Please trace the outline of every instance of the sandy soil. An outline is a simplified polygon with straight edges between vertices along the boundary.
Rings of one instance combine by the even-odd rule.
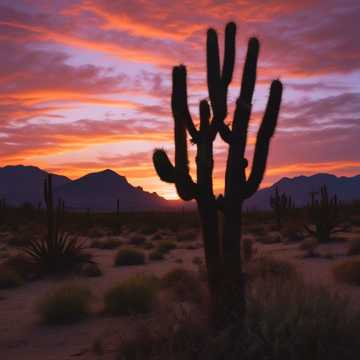
[[[90,249],[103,272],[103,276],[95,278],[74,277],[61,280],[41,280],[28,283],[16,289],[0,290],[0,352],[2,360],[27,360],[31,359],[54,360],[79,359],[113,359],[115,348],[105,348],[105,356],[97,357],[92,351],[93,342],[99,339],[107,339],[106,343],[116,343],[117,339],[127,332],[134,320],[128,317],[119,318],[104,316],[100,311],[104,292],[118,282],[132,275],[141,273],[161,275],[178,266],[196,270],[196,266],[191,262],[195,256],[203,257],[203,250],[200,248],[195,250],[177,249],[168,254],[165,261],[155,262],[149,262],[143,266],[119,267],[113,267],[115,250],[108,250]],[[293,262],[303,274],[306,281],[328,287],[346,294],[356,307],[360,307],[360,288],[335,283],[330,269],[336,262],[344,260],[346,248],[346,240],[356,235],[348,233],[343,235],[345,241],[320,246],[318,251],[322,254],[332,254],[332,259],[318,258],[303,258],[303,251],[299,250],[298,244],[285,244],[281,243],[269,245],[256,244],[257,254],[270,254]],[[91,288],[94,294],[93,304],[95,313],[90,319],[76,325],[51,327],[40,324],[36,308],[37,302],[50,290],[66,283],[78,283],[85,284]],[[182,259],[182,264],[178,263],[178,259]]]

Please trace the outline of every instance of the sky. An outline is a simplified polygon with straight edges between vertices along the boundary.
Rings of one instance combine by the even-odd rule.
[[[127,177],[129,182],[170,199],[176,198],[175,188],[158,180],[151,159],[153,148],[165,148],[173,156],[173,122],[170,105],[172,67],[179,64],[187,65],[189,102],[193,118],[198,121],[198,102],[207,96],[205,58],[206,30],[210,27],[217,28],[221,45],[226,22],[233,21],[237,24],[237,56],[234,77],[229,93],[230,121],[239,87],[247,41],[252,35],[259,38],[261,47],[247,155],[251,163],[256,131],[261,120],[272,79],[280,79],[284,85],[283,99],[277,130],[272,142],[267,170],[262,186],[267,186],[285,176],[309,175],[320,172],[349,176],[360,173],[360,2],[356,0],[307,0],[299,1],[277,0],[199,0],[195,1],[141,0],[0,0],[0,166],[21,164],[32,165],[73,178],[92,172],[110,168]],[[215,146],[215,191],[222,192],[227,146],[217,138]],[[190,145],[192,172],[195,147]]]

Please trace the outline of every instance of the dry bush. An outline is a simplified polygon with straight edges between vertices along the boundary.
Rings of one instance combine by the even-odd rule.
[[[166,317],[155,316],[149,320],[141,322],[132,334],[127,337],[123,337],[118,350],[117,360],[185,360],[189,359],[200,360],[218,360],[222,359],[233,360],[302,360],[306,359],[317,360],[354,360],[358,358],[360,347],[358,336],[360,329],[360,314],[351,312],[345,299],[319,287],[305,285],[301,278],[280,278],[271,270],[268,275],[259,277],[249,285],[247,302],[248,310],[244,326],[241,331],[236,322],[219,334],[212,332],[206,316],[208,308],[204,304],[189,311],[180,312],[175,309],[166,312]]]
[[[153,308],[159,283],[157,278],[152,276],[136,276],[126,280],[110,289],[105,295],[104,301],[105,305],[105,312],[117,316],[123,315],[142,314],[150,312]]]
[[[124,266],[137,265],[141,265],[145,264],[145,254],[141,251],[129,248],[124,248],[122,249],[118,249],[120,250],[116,253],[115,260],[115,266]]]
[[[250,280],[261,279],[274,278],[282,280],[290,280],[288,279],[296,280],[300,277],[294,265],[288,261],[277,259],[273,257],[269,256],[260,256],[252,262],[247,266],[247,273],[250,279]]]
[[[91,293],[89,289],[83,286],[73,285],[62,287],[54,291],[50,292],[43,298],[40,301],[37,305],[37,309],[43,322],[50,325],[66,324],[80,321],[89,316],[90,310]]]
[[[174,299],[181,302],[200,303],[203,298],[203,288],[196,273],[179,267],[174,269],[163,276],[162,281],[162,287],[168,290],[172,293]]]

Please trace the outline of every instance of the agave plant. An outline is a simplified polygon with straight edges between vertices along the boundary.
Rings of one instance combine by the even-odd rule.
[[[30,257],[37,270],[43,273],[63,273],[73,271],[84,263],[90,262],[90,256],[84,252],[85,247],[85,243],[77,238],[71,237],[67,234],[59,231],[59,225],[60,221],[59,217],[61,212],[57,211],[57,217],[53,208],[52,179],[51,174],[48,174],[44,184],[44,197],[46,206],[47,220],[47,237],[33,240],[24,248],[25,253]]]
[[[64,273],[73,271],[81,265],[81,264],[91,262],[89,254],[84,253],[85,246],[84,242],[65,233],[58,233],[58,231],[50,243],[47,238],[36,239],[31,241],[24,249],[25,253],[30,256],[32,261],[40,273]]]

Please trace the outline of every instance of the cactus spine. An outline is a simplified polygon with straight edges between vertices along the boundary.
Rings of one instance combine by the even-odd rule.
[[[207,35],[207,80],[210,103],[205,99],[199,103],[200,123],[199,129],[194,125],[188,107],[186,77],[186,68],[182,65],[173,67],[172,80],[172,93],[171,104],[174,121],[175,151],[175,165],[172,164],[164,150],[158,149],[154,151],[153,162],[160,179],[166,182],[175,184],[179,197],[185,200],[196,199],[201,221],[209,287],[213,305],[215,322],[221,326],[232,321],[234,317],[242,319],[245,313],[245,282],[242,270],[241,251],[241,214],[243,202],[257,191],[264,175],[271,137],[274,133],[279,112],[282,94],[282,84],[278,79],[272,82],[268,101],[262,123],[258,132],[252,168],[248,178],[245,171],[249,163],[245,157],[246,140],[252,105],[252,100],[256,78],[256,72],[259,49],[259,41],[252,37],[249,42],[239,97],[236,102],[236,107],[231,128],[224,123],[228,114],[227,103],[228,88],[232,78],[235,59],[235,46],[236,24],[230,23],[226,25],[225,36],[224,59],[222,69],[220,63],[218,39],[216,31],[209,28]],[[225,177],[225,193],[217,198],[214,193],[212,176],[214,163],[213,158],[213,143],[218,133],[229,146]],[[196,163],[197,169],[197,182],[193,180],[189,171],[186,130],[190,134],[191,140],[197,147]],[[222,211],[222,219],[221,229],[217,211]]]
[[[289,213],[290,210],[294,208],[294,203],[291,197],[292,196],[288,196],[284,193],[280,194],[278,188],[279,187],[276,187],[274,196],[270,196],[270,205],[273,210],[275,214],[277,226],[279,230],[281,229],[282,225],[282,221],[285,215]]]

